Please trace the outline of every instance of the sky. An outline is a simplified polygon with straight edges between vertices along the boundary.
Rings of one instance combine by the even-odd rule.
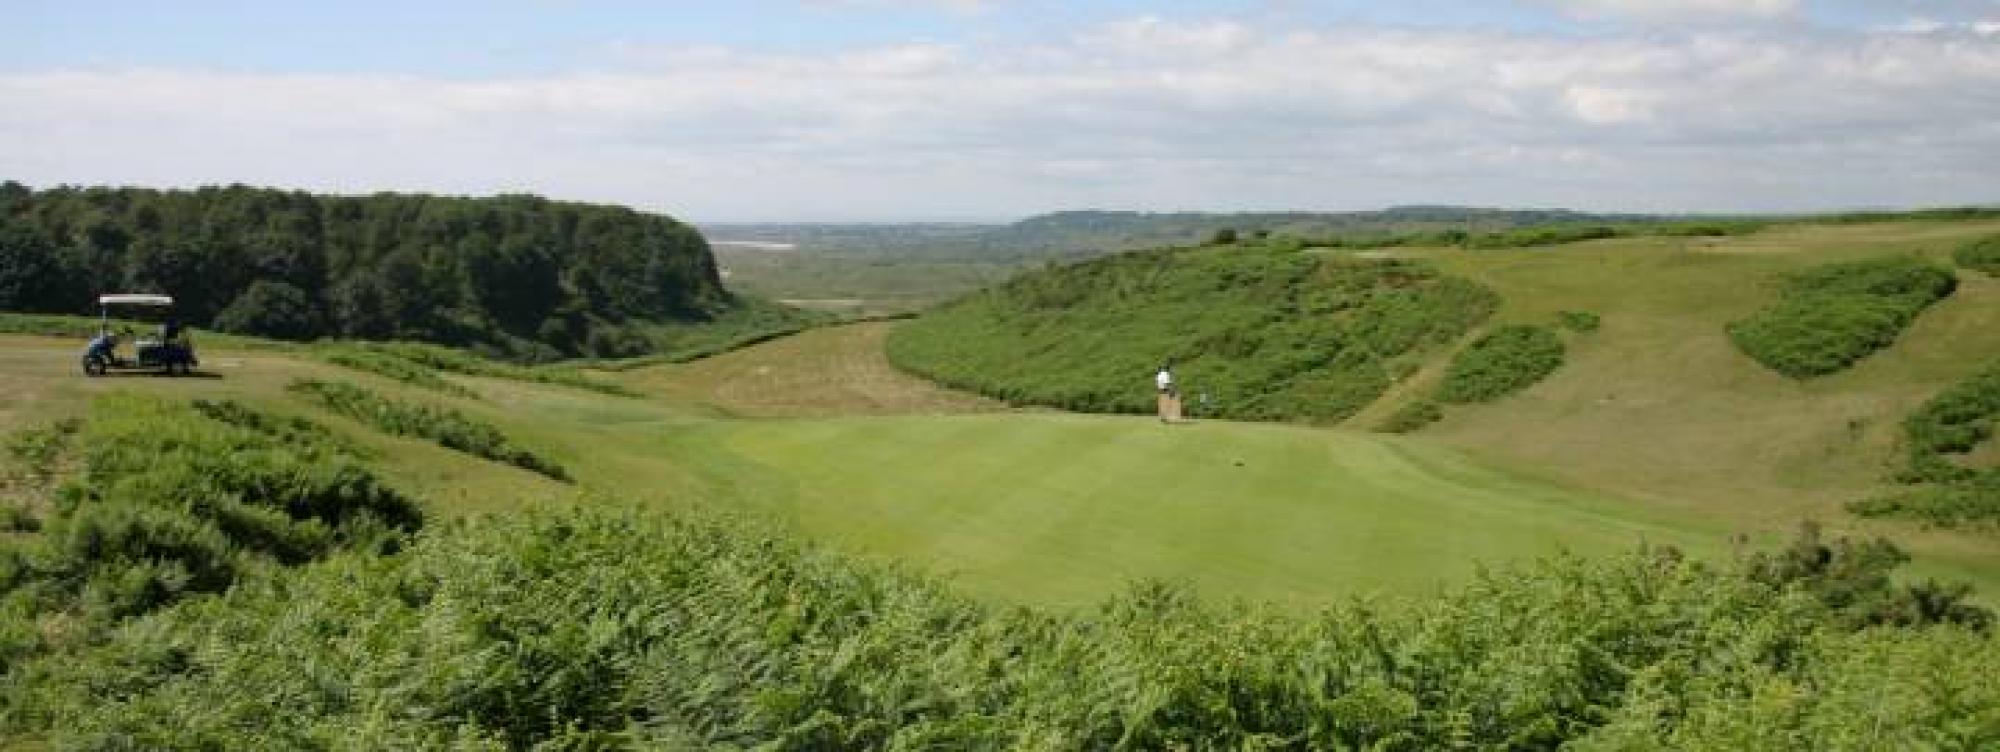
[[[2000,0],[1179,0],[1170,2],[1019,0],[553,0],[276,2],[241,0],[8,2],[0,29],[0,177],[33,185],[98,184],[180,187],[229,182],[334,192],[536,193],[554,198],[624,204],[697,222],[1003,220],[1057,209],[1210,210],[1356,210],[1417,203],[1649,212],[1773,212],[2000,203]]]

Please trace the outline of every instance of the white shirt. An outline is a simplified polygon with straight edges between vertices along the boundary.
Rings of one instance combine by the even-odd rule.
[[[1171,389],[1173,386],[1173,377],[1169,370],[1161,369],[1156,376],[1156,385],[1159,390],[1164,391]]]

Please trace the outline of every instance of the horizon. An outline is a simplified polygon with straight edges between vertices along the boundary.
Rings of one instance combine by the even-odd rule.
[[[1097,205],[1144,212],[1349,212],[1408,205],[1559,207],[1597,214],[1792,214],[2000,203],[2000,101],[1965,93],[2000,89],[2000,0],[1654,0],[1421,0],[1389,7],[1350,0],[1053,3],[1042,0],[760,0],[721,7],[537,0],[300,8],[232,2],[178,9],[128,1],[93,4],[27,3],[0,57],[0,175],[34,185],[130,185],[170,189],[231,182],[330,193],[417,192],[465,196],[525,192],[562,200],[625,205],[697,224],[995,222]]]
[[[614,202],[594,201],[522,191],[491,193],[459,193],[418,190],[330,191],[292,186],[233,183],[208,183],[180,186],[64,183],[37,185],[0,175],[0,183],[15,183],[34,191],[61,189],[84,190],[92,189],[182,191],[241,187],[256,190],[273,190],[349,198],[377,195],[432,196],[441,198],[478,199],[523,196],[554,202],[612,206],[663,216],[697,227],[846,226],[1003,226],[1056,215],[1097,213],[1154,216],[1265,216],[1298,215],[1316,216],[1365,215],[1417,209],[1432,209],[1483,212],[1531,212],[1566,213],[1597,217],[1631,217],[1639,220],[1791,218],[1805,218],[1863,213],[1901,213],[1966,209],[2000,209],[2000,202],[1890,206],[1886,205],[1852,206],[1789,212],[1644,212],[1614,209],[1593,210],[1562,206],[1523,206],[1415,203],[1346,209],[1256,208],[1229,210],[1190,208],[1149,209],[1093,207],[1057,208],[1024,215],[958,218],[873,218],[835,219],[789,218],[740,220],[698,220],[662,211]]]

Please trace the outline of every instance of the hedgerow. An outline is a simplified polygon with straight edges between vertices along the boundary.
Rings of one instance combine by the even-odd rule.
[[[1560,337],[1551,328],[1535,325],[1507,325],[1489,332],[1455,354],[1438,389],[1438,399],[1450,403],[1490,402],[1517,392],[1541,380],[1561,366],[1564,361],[1565,347]]]
[[[2000,276],[2000,235],[1969,243],[1957,249],[1954,253],[1954,258],[1958,266],[1984,272],[1990,275]]]
[[[1778,301],[1747,318],[1727,325],[1727,331],[1738,348],[1770,369],[1795,379],[1832,374],[1893,343],[1924,309],[1954,292],[1957,280],[1949,270],[1910,256],[1894,256],[1819,266],[1787,278]]]
[[[346,557],[294,573],[261,572],[220,597],[191,601],[133,622],[103,642],[15,667],[0,686],[0,732],[84,748],[343,748],[1116,749],[1757,748],[1778,737],[1790,748],[1984,748],[2000,742],[1990,717],[2000,706],[2000,646],[1952,590],[1892,586],[1881,550],[1814,539],[1740,565],[1708,566],[1657,549],[1593,562],[1568,557],[1482,574],[1460,589],[1399,609],[1343,604],[1310,616],[1268,608],[1208,605],[1177,587],[1143,583],[1093,609],[1056,613],[986,605],[921,576],[845,557],[754,525],[704,518],[570,511],[494,517],[429,534],[396,558]]]
[[[313,379],[292,381],[287,390],[313,400],[332,411],[358,420],[388,434],[429,439],[446,448],[490,460],[516,466],[564,482],[572,480],[566,470],[556,462],[528,450],[517,447],[495,426],[469,417],[455,410],[383,397],[373,391],[348,382],[332,382]]]
[[[1480,285],[1411,262],[1343,259],[1249,247],[1214,247],[1129,253],[1028,274],[942,307],[896,329],[888,343],[888,356],[900,368],[1015,403],[1047,405],[1082,411],[1135,413],[1153,410],[1151,374],[1170,360],[1186,394],[1208,396],[1208,414],[1223,418],[1339,420],[1348,417],[1386,391],[1396,366],[1458,336],[1491,314],[1498,297]]]
[[[1970,524],[1989,525],[2000,524],[2000,467],[1973,467],[1960,459],[1994,437],[1995,423],[2000,421],[2000,363],[1995,363],[1936,395],[1906,418],[1902,427],[1906,462],[1894,479],[1915,486],[1909,490],[1851,504],[1849,509],[1864,516],[1909,516],[1946,527]]]

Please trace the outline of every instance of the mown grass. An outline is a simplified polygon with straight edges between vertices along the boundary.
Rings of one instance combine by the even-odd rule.
[[[1171,362],[1186,394],[1208,396],[1208,415],[1231,418],[1337,421],[1352,415],[1387,389],[1396,370],[1483,320],[1498,302],[1488,290],[1419,265],[1390,261],[1349,260],[1253,247],[1225,246],[1130,253],[1030,274],[935,310],[898,329],[888,341],[888,355],[898,366],[949,384],[1020,404],[1040,404],[1081,411],[1139,413],[1154,409],[1150,375],[1163,363]]]
[[[1843,370],[1863,358],[1892,344],[1923,310],[1954,292],[1958,282],[1949,270],[1911,256],[1894,256],[1831,264],[1796,272],[1785,279],[1779,301],[1749,317],[1729,324],[1728,332],[1739,348],[1765,366],[1795,379],[1822,376]]]
[[[561,465],[537,453],[515,446],[499,428],[452,409],[388,398],[358,385],[347,382],[299,379],[286,389],[331,411],[357,420],[385,433],[398,436],[413,436],[431,440],[448,449],[522,468],[559,481],[569,482],[573,478]]]

